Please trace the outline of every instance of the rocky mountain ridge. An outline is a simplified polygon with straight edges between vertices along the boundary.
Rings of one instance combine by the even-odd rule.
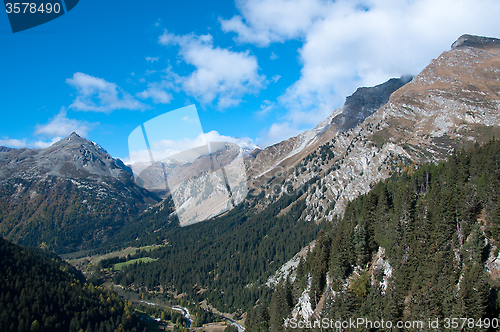
[[[0,235],[24,245],[37,246],[43,245],[57,251],[68,251],[88,248],[105,241],[115,232],[149,206],[160,201],[155,195],[135,185],[131,174],[126,171],[126,167],[118,160],[113,159],[102,147],[74,133],[45,149],[15,149],[3,148],[0,152],[0,207],[2,211],[0,218]]]
[[[95,178],[107,176],[117,179],[123,175],[123,170],[111,156],[101,147],[97,144],[82,138],[73,132],[71,135],[59,141],[44,149],[3,149],[0,152],[4,152],[0,157],[1,179],[23,176],[51,176],[78,178]]]
[[[269,192],[284,192],[291,183],[294,188],[316,176],[320,179],[306,195],[308,211],[305,217],[311,220],[332,219],[334,215],[343,213],[347,202],[368,191],[378,182],[407,167],[415,167],[420,163],[429,161],[436,162],[446,159],[453,149],[468,146],[476,141],[485,142],[491,137],[500,134],[500,43],[498,39],[464,35],[454,43],[452,49],[443,53],[408,83],[397,89],[383,105],[356,125],[344,131],[335,132],[332,125],[315,139],[323,143],[315,145],[309,152],[309,156],[299,161],[293,169],[284,176],[278,176],[262,187],[267,190],[266,197],[273,197]],[[273,147],[258,154],[256,160],[262,155],[269,160],[276,159]],[[270,172],[276,174],[286,174],[283,170]],[[343,117],[342,112],[332,119]]]
[[[309,180],[310,176],[293,176],[293,172],[304,167],[303,161],[309,155],[321,150],[321,146],[331,143],[332,139],[341,133],[353,128],[370,116],[389,100],[390,95],[395,91],[406,84],[411,80],[411,76],[404,76],[400,78],[392,78],[386,82],[373,87],[360,87],[352,95],[347,97],[343,107],[335,110],[330,116],[313,129],[264,149],[254,151],[251,158],[247,158],[249,182],[251,188],[258,192],[263,189],[267,191],[273,186],[272,182],[276,178],[296,179],[300,177],[299,183],[303,183]],[[328,165],[320,168],[327,169]]]

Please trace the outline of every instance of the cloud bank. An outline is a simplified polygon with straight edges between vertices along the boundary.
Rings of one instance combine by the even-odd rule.
[[[237,0],[237,6],[241,14],[225,20],[221,19],[221,28],[228,33],[234,33],[236,42],[253,44],[259,47],[266,47],[274,43],[283,43],[292,39],[304,42],[298,52],[302,66],[300,79],[290,86],[278,99],[279,103],[288,110],[287,115],[270,128],[269,136],[287,138],[290,133],[299,131],[303,128],[310,128],[330,115],[334,109],[342,104],[346,96],[352,94],[358,86],[371,86],[382,83],[390,78],[408,74],[417,75],[430,61],[444,51],[460,36],[464,33],[500,37],[500,31],[497,17],[500,10],[500,2],[495,0],[418,0],[414,1],[380,0],[353,1],[349,0],[326,1],[318,0]]]

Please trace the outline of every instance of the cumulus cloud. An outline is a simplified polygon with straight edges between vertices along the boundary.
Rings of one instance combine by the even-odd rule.
[[[57,142],[63,138],[64,137],[53,137],[52,139],[48,140],[39,140],[32,143],[29,145],[37,148],[46,148]]]
[[[83,121],[68,118],[67,113],[65,108],[62,108],[58,114],[54,117],[49,120],[46,124],[38,125],[35,128],[35,135],[42,135],[53,138],[55,137],[60,139],[61,138],[69,135],[73,132],[77,132],[80,136],[87,137],[89,131],[93,129],[98,123],[90,123]]]
[[[303,131],[292,124],[292,123],[284,121],[284,122],[273,123],[270,127],[264,134],[263,136],[258,138],[257,141],[260,146],[268,146],[298,135]]]
[[[146,60],[147,61],[152,63],[155,62],[159,60],[159,57],[147,57],[145,58]]]
[[[45,148],[50,146],[54,143],[69,135],[73,132],[75,132],[81,136],[87,137],[88,133],[99,123],[92,123],[68,118],[66,110],[63,106],[59,113],[52,118],[47,123],[35,125],[34,136],[41,136],[36,140],[6,138],[0,139],[0,146],[2,145],[17,148],[27,147],[32,148]]]
[[[304,41],[298,52],[302,66],[300,79],[290,86],[277,101],[289,111],[285,120],[289,126],[280,123],[270,129],[269,135],[274,135],[279,127],[284,132],[293,132],[292,128],[311,127],[327,117],[359,86],[372,86],[405,74],[417,74],[434,58],[449,48],[452,42],[464,33],[500,37],[500,26],[496,23],[500,5],[497,0],[463,0],[459,1],[445,0],[424,0],[410,1],[388,0],[379,1],[371,0],[358,1],[344,0],[331,1],[317,0],[259,0],[253,1],[242,0],[236,2],[241,14],[227,20],[220,20],[223,31],[236,33],[236,40],[243,43],[251,43],[262,47],[292,39]]]
[[[272,102],[268,100],[264,100],[262,104],[260,105],[260,109],[255,114],[260,117],[262,117],[266,115],[270,112],[276,107],[275,103]]]
[[[161,140],[152,142],[151,148],[158,151],[163,149],[165,150],[169,149],[173,151],[179,152],[187,150],[204,145],[208,142],[227,142],[236,144],[243,148],[254,149],[256,146],[250,138],[244,138],[242,139],[224,135],[219,134],[217,131],[213,130],[205,134],[200,134],[197,138],[193,139],[171,140]]]
[[[255,56],[251,55],[249,51],[243,52],[237,52],[214,46],[212,37],[210,34],[198,36],[192,34],[180,36],[166,32],[158,38],[161,45],[177,45],[179,49],[179,54],[184,62],[196,68],[189,76],[175,76],[176,83],[180,85],[186,94],[193,96],[202,104],[210,104],[215,101],[220,109],[238,105],[244,95],[258,93],[265,85],[265,76],[258,74],[259,67]]]
[[[322,16],[325,5],[324,1],[314,0],[275,0],[271,1],[267,0],[241,0],[237,2],[237,6],[243,16],[238,15],[228,20],[221,20],[221,26],[224,31],[229,32],[235,32],[237,35],[236,40],[240,42],[251,43],[261,46],[267,46],[273,42],[283,42],[287,40],[302,37],[315,21]]]
[[[172,94],[166,91],[173,88],[171,82],[164,81],[162,82],[154,82],[148,84],[148,89],[145,90],[136,94],[136,96],[140,98],[145,99],[151,98],[155,103],[168,104],[173,98]]]
[[[83,73],[77,72],[71,78],[65,79],[68,84],[76,88],[77,92],[76,98],[69,107],[76,110],[83,111],[91,111],[108,113],[118,109],[137,110],[144,110],[149,107],[143,104],[135,99],[129,94],[118,87],[116,84],[108,82],[106,80]]]
[[[58,141],[64,137],[53,137],[52,139],[44,140],[30,141],[26,139],[12,139],[5,137],[2,139],[0,139],[0,146],[6,146],[14,148],[25,148],[23,147],[42,149],[50,146],[54,143]]]
[[[19,148],[26,147],[27,145],[26,139],[21,140],[17,139],[12,139],[7,137],[3,137],[3,139],[0,139],[0,146],[5,146],[15,148]]]

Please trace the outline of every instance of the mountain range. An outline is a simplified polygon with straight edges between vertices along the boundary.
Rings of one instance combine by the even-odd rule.
[[[132,265],[115,274],[114,281],[128,287],[160,293],[171,286],[199,300],[207,299],[219,309],[246,311],[258,300],[270,304],[272,292],[268,278],[296,275],[300,260],[296,254],[314,239],[319,231],[333,228],[352,207],[349,202],[367,194],[385,180],[413,172],[426,163],[438,164],[448,159],[453,152],[485,142],[500,134],[500,39],[463,35],[418,75],[391,79],[374,87],[363,87],[347,98],[344,105],[313,129],[264,149],[256,149],[244,157],[249,193],[242,203],[231,210],[220,210],[207,215],[208,221],[181,227],[173,212],[173,203],[168,190],[149,191],[136,185],[128,167],[108,154],[98,145],[74,134],[42,150],[0,148],[0,235],[19,244],[45,247],[60,253],[89,249],[161,244],[165,246],[148,254],[153,259],[149,264]],[[179,184],[196,172],[214,166],[204,156],[191,163],[182,163],[174,173]],[[385,259],[376,246],[358,262],[351,260],[342,277],[369,262]],[[223,163],[230,159],[230,150],[222,150],[219,157]],[[315,296],[318,301],[327,284],[326,280]],[[307,266],[312,276],[314,263]],[[328,234],[328,242],[335,238],[335,234]],[[307,276],[308,271],[300,271],[300,277]],[[301,290],[305,290],[307,282],[305,277]],[[171,270],[173,262],[179,271]]]

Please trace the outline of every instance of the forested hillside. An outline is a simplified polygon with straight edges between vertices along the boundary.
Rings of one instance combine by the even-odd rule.
[[[181,228],[170,223],[156,232],[151,233],[149,239],[165,243],[160,249],[148,252],[144,251],[127,258],[131,260],[148,255],[155,260],[147,263],[129,265],[114,276],[113,282],[133,288],[145,287],[150,291],[164,289],[172,289],[179,293],[187,293],[189,297],[199,301],[206,299],[214,306],[221,310],[249,309],[256,300],[268,292],[264,285],[268,276],[288,260],[305,245],[315,238],[318,232],[323,226],[304,219],[303,214],[305,203],[301,196],[318,179],[314,178],[302,187],[281,197],[260,213],[256,213],[252,201],[241,204],[226,214],[205,222]],[[130,225],[125,234],[134,238],[143,230],[165,225],[165,221],[160,217],[163,211],[152,213],[134,228]],[[101,267],[107,267],[111,262],[101,261]],[[280,212],[289,206],[286,213]]]
[[[475,320],[472,326],[468,326],[467,331],[486,331],[494,318],[498,318],[500,305],[498,298],[499,284],[497,259],[500,240],[500,141],[493,140],[482,146],[476,145],[471,150],[454,152],[447,162],[408,167],[400,175],[378,184],[368,193],[350,202],[342,219],[334,221],[330,228],[319,235],[315,248],[299,266],[291,279],[281,281],[270,302],[256,306],[247,319],[247,331],[283,331],[283,318],[302,319],[330,318],[337,320],[364,318],[374,320],[406,321],[439,319],[441,330],[445,326],[446,318],[466,318]],[[304,294],[309,294],[312,315],[300,310],[296,304],[305,299]]]
[[[0,331],[11,331],[15,332],[30,331],[59,331],[63,332],[90,331],[98,332],[105,331],[144,331],[144,325],[128,306],[117,296],[98,287],[85,283],[85,278],[75,269],[56,256],[40,250],[20,247],[0,238]]]

